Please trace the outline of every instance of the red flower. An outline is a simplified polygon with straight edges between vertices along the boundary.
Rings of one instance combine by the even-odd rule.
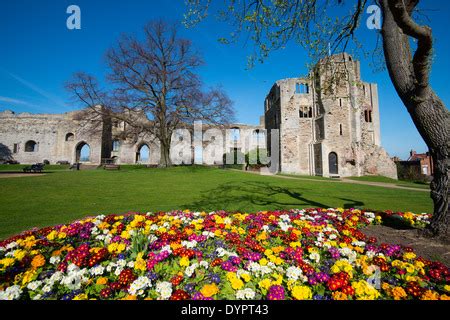
[[[183,290],[175,290],[171,297],[170,296],[170,300],[189,300],[190,298],[189,294]]]
[[[136,277],[131,269],[125,269],[120,273],[118,282],[124,287],[125,287],[135,280],[138,277]]]

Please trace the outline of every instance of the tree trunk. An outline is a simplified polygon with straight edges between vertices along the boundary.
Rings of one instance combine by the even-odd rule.
[[[430,71],[429,56],[432,45],[431,31],[427,34],[428,29],[421,27],[412,22],[409,16],[419,1],[414,0],[403,2],[404,7],[395,6],[393,0],[382,0],[383,24],[382,32],[384,53],[387,67],[390,77],[399,96],[408,110],[415,125],[428,147],[434,162],[434,176],[431,185],[431,197],[434,203],[434,209],[431,223],[427,228],[427,234],[436,237],[446,237],[448,231],[449,193],[448,187],[449,125],[449,112],[443,103],[428,84],[428,76]],[[418,48],[413,56],[410,45],[410,36],[418,38]],[[401,10],[407,8],[407,15]]]
[[[434,237],[446,238],[448,234],[449,211],[448,166],[449,154],[448,141],[448,111],[440,99],[431,91],[424,101],[414,103],[408,109],[417,128],[427,145],[433,161],[433,180],[431,184],[431,196],[434,205],[433,216],[430,224],[427,228],[425,234]]]
[[[161,141],[160,146],[160,153],[161,155],[160,162],[159,166],[163,168],[171,167],[172,165],[172,163],[170,157],[170,143],[169,143],[166,141]]]

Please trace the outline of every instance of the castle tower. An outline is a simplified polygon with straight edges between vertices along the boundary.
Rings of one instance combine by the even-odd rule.
[[[266,129],[280,129],[280,171],[293,174],[328,176],[360,176],[368,174],[378,174],[397,178],[395,165],[381,147],[379,111],[377,85],[361,81],[359,62],[354,60],[350,55],[345,53],[325,58],[318,63],[308,77],[283,79],[275,83],[265,101],[265,121]]]

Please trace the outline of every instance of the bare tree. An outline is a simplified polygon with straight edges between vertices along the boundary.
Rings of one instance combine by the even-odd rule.
[[[429,77],[432,65],[433,37],[431,28],[425,25],[420,25],[414,15],[418,9],[419,0],[376,0],[382,14],[383,22],[381,33],[382,47],[384,54],[384,60],[394,87],[410,114],[415,125],[428,147],[434,161],[435,169],[434,179],[431,185],[431,197],[434,203],[434,212],[431,224],[426,230],[429,235],[442,237],[447,236],[449,217],[448,160],[449,154],[449,111],[433,90],[429,82]],[[307,49],[314,61],[318,61],[330,52],[344,52],[352,42],[357,50],[362,45],[357,41],[356,33],[368,1],[360,0],[353,2],[351,13],[337,17],[330,9],[339,10],[341,5],[347,4],[344,0],[331,1],[303,0],[228,0],[224,10],[219,10],[219,18],[231,23],[235,27],[231,40],[235,40],[243,32],[255,45],[251,61],[258,59],[263,61],[271,51],[283,48],[290,41],[295,41]],[[210,0],[188,0],[189,9],[185,21],[188,27],[194,25],[207,16]],[[411,39],[417,43],[417,48],[411,48]],[[228,43],[229,39],[220,39],[223,43]]]
[[[144,39],[140,40],[136,36],[126,35],[122,36],[115,47],[111,48],[106,54],[106,59],[111,72],[107,79],[110,86],[107,91],[101,89],[95,79],[87,74],[77,73],[67,87],[74,93],[75,97],[93,110],[113,119],[124,121],[135,135],[144,132],[150,134],[158,139],[160,143],[161,155],[160,165],[166,167],[171,165],[170,152],[172,133],[179,128],[190,128],[195,120],[200,120],[208,124],[226,124],[233,119],[234,112],[231,101],[221,88],[216,88],[205,90],[196,70],[203,62],[198,52],[195,51],[190,41],[178,37],[176,26],[160,20],[151,22],[144,27]]]

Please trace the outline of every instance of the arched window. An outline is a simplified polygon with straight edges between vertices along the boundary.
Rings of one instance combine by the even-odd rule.
[[[236,142],[238,142],[240,139],[240,129],[238,128],[232,128],[231,131],[231,141]]]
[[[90,162],[91,160],[91,149],[89,145],[85,142],[82,142],[78,144],[76,148],[76,162]]]
[[[150,149],[148,145],[144,143],[138,147],[136,154],[136,162],[137,164],[144,163],[148,163],[150,158]]]
[[[29,140],[31,141],[27,141],[25,145],[25,152],[37,152],[37,143],[35,141]]]
[[[67,133],[65,139],[66,142],[73,141],[74,141],[74,134],[72,133]]]

